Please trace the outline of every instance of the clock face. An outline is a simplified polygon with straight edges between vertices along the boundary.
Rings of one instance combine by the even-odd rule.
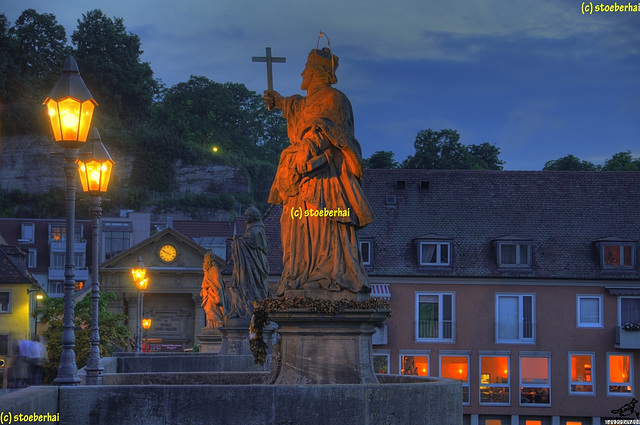
[[[160,249],[158,254],[160,259],[163,261],[168,263],[174,261],[177,255],[177,251],[176,248],[172,245],[168,244],[164,244]]]

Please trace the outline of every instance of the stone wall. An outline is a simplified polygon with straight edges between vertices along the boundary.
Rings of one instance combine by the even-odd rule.
[[[36,193],[46,193],[53,189],[64,190],[64,176],[62,168],[64,162],[61,149],[47,136],[15,136],[11,137],[0,137],[0,189],[11,190],[16,189]],[[178,159],[176,163],[176,177],[180,192],[206,193],[217,194],[222,192],[237,193],[249,193],[249,184],[246,175],[237,168],[222,165],[192,166],[183,165]],[[118,151],[111,146],[107,146],[107,150],[115,162],[113,180],[118,187],[127,188],[133,166],[133,158]]]

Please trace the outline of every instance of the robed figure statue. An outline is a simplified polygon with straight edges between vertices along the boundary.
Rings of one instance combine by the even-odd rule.
[[[268,277],[269,273],[268,252],[268,244],[260,211],[254,207],[249,207],[245,213],[245,220],[248,226],[242,236],[234,235],[231,244],[231,253],[233,264],[233,272],[228,288],[231,305],[226,318],[250,318],[253,313],[253,302],[267,298],[269,294]]]
[[[205,329],[215,329],[225,325],[225,313],[229,308],[229,304],[227,299],[224,281],[215,260],[214,255],[211,250],[204,255],[203,266],[204,278],[201,287],[202,306],[205,312],[206,324]]]
[[[361,148],[354,135],[354,123],[351,105],[346,95],[331,86],[337,82],[335,72],[339,59],[327,48],[311,50],[302,77],[301,89],[307,91],[306,97],[298,95],[283,97],[276,91],[266,90],[264,98],[267,107],[281,109],[283,117],[287,119],[288,136],[291,144],[283,151],[268,200],[271,204],[282,204],[281,231],[284,269],[275,294],[283,295],[285,291],[302,290],[349,291],[353,293],[369,294],[370,288],[363,264],[356,231],[373,221],[373,213],[361,187],[361,179],[363,174]]]

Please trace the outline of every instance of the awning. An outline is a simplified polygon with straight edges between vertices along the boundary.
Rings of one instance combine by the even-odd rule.
[[[389,284],[371,284],[371,295],[372,297],[383,298],[390,298],[391,296],[390,291]]]
[[[640,287],[627,287],[623,288],[619,287],[607,287],[605,288],[607,292],[608,293],[612,295],[633,296],[640,296]]]

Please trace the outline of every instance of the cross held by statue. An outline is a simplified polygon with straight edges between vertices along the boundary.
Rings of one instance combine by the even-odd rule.
[[[272,63],[285,63],[287,58],[281,57],[273,57],[271,53],[271,47],[266,47],[266,57],[255,57],[257,56],[252,57],[252,62],[266,62],[267,68],[267,89],[271,92],[273,89],[273,82],[272,67]]]

